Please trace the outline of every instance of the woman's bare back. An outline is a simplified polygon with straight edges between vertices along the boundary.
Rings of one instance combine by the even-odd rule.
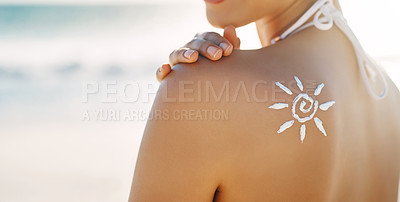
[[[162,84],[152,111],[165,110],[170,116],[166,119],[155,118],[148,123],[140,151],[132,189],[132,199],[162,199],[169,198],[173,201],[384,201],[396,201],[400,167],[400,95],[393,83],[389,82],[388,95],[380,101],[369,95],[361,79],[353,49],[345,35],[335,27],[328,31],[320,31],[314,28],[307,29],[273,46],[253,51],[235,51],[232,55],[217,62],[200,59],[198,63],[187,65],[178,65]],[[200,120],[198,115],[191,116],[189,111],[182,119],[182,114],[185,110],[208,111],[212,114]],[[213,117],[216,112],[229,114],[225,117]],[[276,81],[288,88],[280,88]],[[300,98],[293,110],[296,97]],[[313,100],[312,106],[306,99]],[[318,85],[321,91],[317,94]],[[154,189],[158,194],[154,197]]]

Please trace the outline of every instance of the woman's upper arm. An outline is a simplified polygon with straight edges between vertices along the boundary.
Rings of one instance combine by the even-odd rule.
[[[177,77],[176,80],[168,83],[168,86],[163,82],[156,97],[150,117],[151,117],[147,124],[139,152],[133,180],[130,201],[212,201],[214,193],[218,186],[220,161],[217,153],[220,146],[216,139],[218,135],[209,125],[214,123],[208,121],[195,121],[182,117],[182,113],[191,113],[187,110],[201,110],[202,105],[198,103],[184,103],[167,101],[163,97],[162,93],[168,91],[168,98],[178,97],[179,83]]]

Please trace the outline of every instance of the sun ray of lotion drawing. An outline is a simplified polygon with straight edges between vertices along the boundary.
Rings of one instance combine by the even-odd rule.
[[[314,117],[318,109],[325,111],[327,110],[335,104],[335,101],[329,101],[319,105],[318,100],[315,100],[307,94],[303,92],[304,88],[302,83],[298,77],[294,75],[294,78],[301,93],[296,96],[293,101],[291,108],[292,118],[293,116],[294,120],[290,120],[282,124],[277,132],[279,134],[283,132],[289,128],[292,127],[296,120],[302,124],[300,128],[300,139],[303,145],[306,134],[306,127],[305,123],[313,118],[315,124],[320,131],[326,136],[328,136],[323,126],[323,122],[317,117]],[[285,108],[289,108],[289,103],[276,103],[268,107],[271,109],[280,110]],[[290,89],[279,82],[274,83],[285,92],[289,95],[292,95],[293,93]],[[322,84],[318,85],[314,92],[314,96],[318,96],[321,92],[324,86],[324,83],[320,83]],[[299,109],[303,114],[312,112],[309,116],[301,117],[298,114],[296,106],[299,105]],[[311,105],[306,109],[307,102]],[[302,101],[299,103],[300,99]]]

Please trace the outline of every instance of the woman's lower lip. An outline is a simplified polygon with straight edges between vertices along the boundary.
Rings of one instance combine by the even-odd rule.
[[[223,2],[225,0],[203,0],[207,3],[210,3],[215,4]]]

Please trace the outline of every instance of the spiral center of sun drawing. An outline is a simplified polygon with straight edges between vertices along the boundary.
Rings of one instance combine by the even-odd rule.
[[[295,120],[302,124],[300,128],[300,139],[303,144],[306,134],[306,127],[305,123],[312,119],[313,119],[315,124],[320,131],[326,136],[327,136],[326,132],[323,126],[323,122],[317,117],[315,115],[318,109],[325,111],[335,104],[335,101],[329,101],[324,103],[320,105],[319,104],[318,100],[315,100],[306,93],[303,92],[303,84],[297,76],[294,76],[294,78],[301,92],[301,93],[297,95],[294,99],[291,107],[291,111],[293,119],[286,122],[282,124],[277,132],[279,134],[283,132],[294,125]],[[288,103],[276,103],[268,107],[271,109],[278,110],[290,107]],[[291,90],[279,82],[274,83],[285,92],[289,95],[293,94]],[[317,87],[314,92],[314,96],[317,97],[321,92],[324,86],[324,83],[320,83]]]

